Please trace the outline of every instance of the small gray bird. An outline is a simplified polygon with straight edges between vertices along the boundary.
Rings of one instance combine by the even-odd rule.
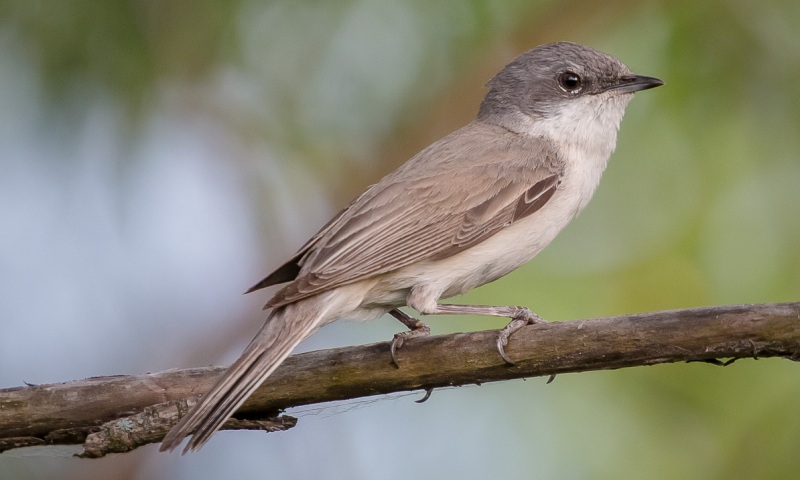
[[[512,318],[496,341],[501,356],[510,363],[503,349],[512,333],[526,324],[543,321],[526,308],[439,304],[440,299],[459,295],[508,274],[537,255],[589,202],[611,155],[624,111],[634,92],[663,85],[658,78],[635,75],[619,60],[585,46],[564,42],[541,45],[517,57],[488,83],[489,88],[475,121],[437,141],[363,193],[319,231],[291,259],[248,291],[287,282],[264,307],[272,309],[264,326],[223,376],[168,434],[161,444],[161,451],[175,449],[185,436],[194,433],[183,453],[200,448],[285,359],[298,344],[322,326],[341,318],[368,320],[390,313],[412,329],[394,337],[391,358],[406,338],[428,334],[428,327],[397,308],[406,305],[423,314],[472,314]]]

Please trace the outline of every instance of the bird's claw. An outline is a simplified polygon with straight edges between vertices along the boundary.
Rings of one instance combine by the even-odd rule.
[[[418,321],[410,331],[400,332],[395,334],[391,343],[390,350],[392,362],[395,366],[399,368],[399,364],[397,358],[397,350],[403,346],[406,340],[412,338],[430,336],[430,326]]]
[[[497,346],[498,352],[502,359],[508,364],[512,366],[515,364],[506,353],[504,348],[508,343],[508,339],[517,331],[526,325],[546,323],[548,322],[525,307],[516,307],[517,310],[511,320],[500,332],[497,339]]]

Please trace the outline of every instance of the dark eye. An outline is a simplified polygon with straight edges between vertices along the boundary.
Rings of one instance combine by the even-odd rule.
[[[582,81],[581,77],[577,74],[571,71],[567,71],[560,74],[559,79],[559,83],[562,89],[569,92],[576,92],[580,90],[582,85]]]

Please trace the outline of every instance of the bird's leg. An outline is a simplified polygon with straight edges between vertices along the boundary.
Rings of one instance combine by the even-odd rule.
[[[511,321],[501,330],[497,340],[497,348],[500,355],[504,361],[511,365],[515,364],[507,355],[504,350],[510,336],[523,327],[527,325],[534,324],[547,323],[548,322],[527,308],[516,306],[494,306],[470,305],[438,304],[433,311],[425,312],[428,314],[462,314],[511,318]]]
[[[417,337],[421,337],[430,335],[430,327],[417,319],[398,309],[389,310],[389,314],[404,324],[410,330],[395,334],[390,348],[392,361],[395,365],[399,367],[396,356],[396,350],[402,347],[406,339]]]

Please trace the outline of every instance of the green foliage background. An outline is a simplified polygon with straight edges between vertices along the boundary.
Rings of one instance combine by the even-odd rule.
[[[0,310],[14,343],[27,343],[43,364],[22,362],[9,352],[0,369],[3,387],[41,378],[56,381],[98,374],[127,373],[230,360],[260,321],[259,298],[243,300],[234,296],[281,262],[343,204],[427,144],[472,119],[489,78],[514,56],[540,43],[561,40],[582,42],[619,57],[635,72],[664,78],[667,86],[637,95],[623,121],[618,147],[596,197],[584,213],[535,261],[506,278],[466,295],[467,303],[526,304],[546,318],[560,320],[706,305],[800,300],[800,86],[800,3],[791,1],[560,2],[494,1],[445,2],[399,1],[65,1],[0,2],[0,136],[8,150],[0,156],[1,202],[0,296],[17,307]],[[800,471],[799,367],[785,360],[741,361],[725,369],[692,363],[565,376],[546,386],[541,379],[437,392],[421,407],[405,397],[306,414],[296,431],[275,435],[222,434],[199,454],[186,458],[156,454],[155,447],[98,461],[79,461],[51,451],[0,456],[1,478],[435,478],[454,475],[464,478],[788,478]],[[383,320],[375,325],[346,324],[327,327],[306,348],[386,340],[398,326]],[[102,343],[125,333],[126,344],[96,357],[75,346],[54,364],[66,330],[78,330]],[[502,320],[429,318],[435,333],[500,327]],[[96,306],[74,323],[59,322],[61,295]],[[192,196],[168,196],[200,167],[211,169]],[[56,229],[31,200],[56,196],[45,211],[63,220]],[[161,185],[153,197],[170,199],[172,207],[141,207],[153,199],[141,185]],[[56,306],[47,316],[29,313],[44,292]],[[169,283],[138,266],[156,262],[177,280]],[[197,271],[183,273],[176,258],[194,251]],[[213,291],[237,302],[236,323]],[[45,180],[17,195],[12,187],[38,175]],[[130,276],[137,302],[123,288],[104,290]],[[205,235],[223,239],[207,252],[196,245]],[[55,251],[69,263],[45,261]],[[195,157],[183,144],[200,143]],[[177,218],[200,218],[197,223],[179,224]],[[161,211],[161,224],[144,221]],[[202,270],[205,261],[219,267],[210,273]],[[198,301],[203,312],[183,310]]]

